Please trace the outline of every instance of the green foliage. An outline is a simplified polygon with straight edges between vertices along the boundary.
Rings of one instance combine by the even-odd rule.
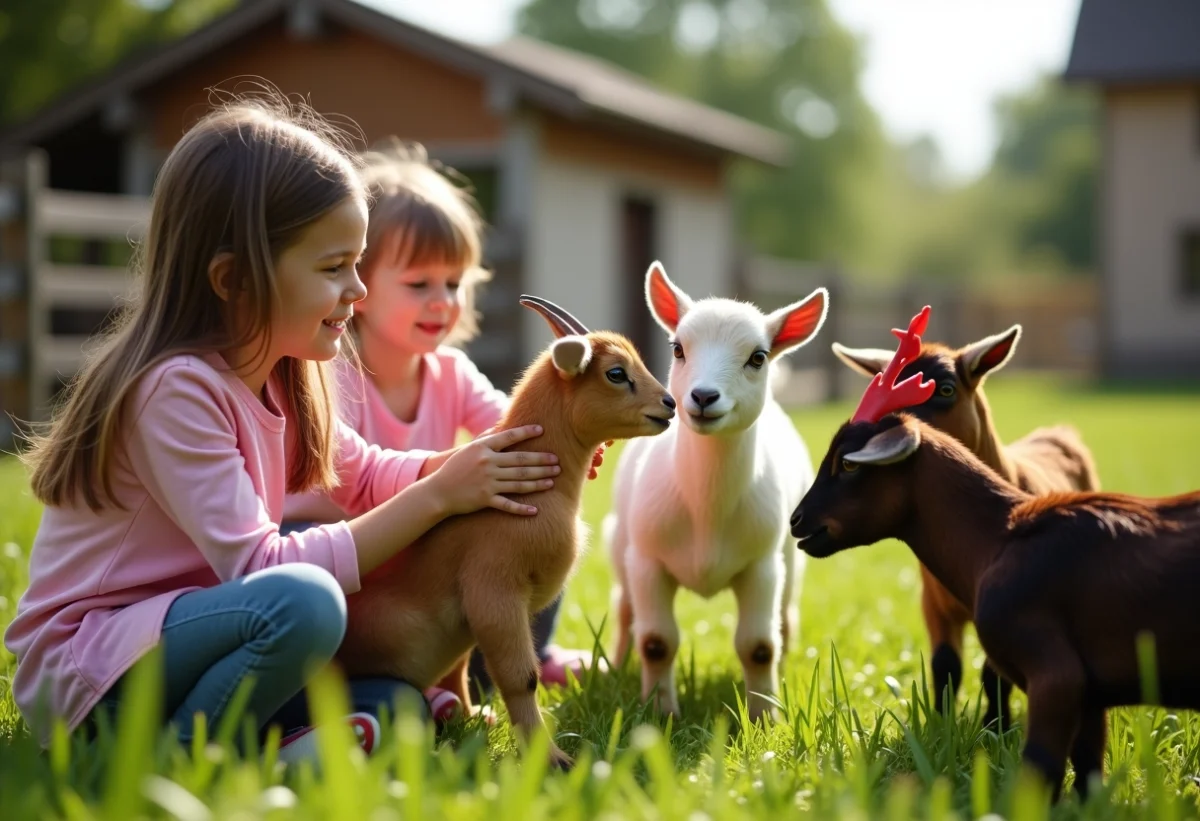
[[[964,658],[965,682],[955,711],[935,712],[926,674],[927,643],[920,617],[918,568],[908,549],[893,542],[808,562],[803,586],[801,635],[786,659],[781,723],[766,728],[748,724],[739,698],[740,672],[732,644],[736,607],[728,593],[707,601],[684,591],[675,604],[684,636],[678,671],[683,717],[673,722],[639,702],[637,664],[540,696],[559,744],[578,757],[578,767],[567,775],[548,775],[534,745],[522,760],[504,712],[493,730],[474,720],[454,726],[439,739],[409,715],[387,723],[383,748],[368,760],[350,747],[345,732],[321,739],[327,767],[283,770],[276,765],[277,736],[247,747],[237,715],[210,732],[201,724],[191,749],[145,730],[153,697],[139,696],[92,744],[60,734],[47,754],[38,751],[23,729],[7,689],[13,659],[0,649],[0,813],[6,821],[33,819],[485,819],[654,819],[658,821],[729,821],[795,818],[968,819],[995,813],[1010,819],[1200,819],[1195,773],[1200,772],[1200,716],[1149,709],[1113,710],[1106,759],[1106,783],[1084,807],[1070,795],[1053,810],[1020,767],[1021,725],[1000,736],[980,728],[979,647],[969,634]],[[1200,486],[1200,431],[1194,423],[1195,390],[1157,393],[1097,390],[1058,379],[1007,376],[988,386],[1001,436],[1013,438],[1039,425],[1067,419],[1079,427],[1096,456],[1107,489],[1162,496]],[[26,558],[39,517],[18,463],[0,460],[0,627],[6,626],[27,583]],[[599,631],[607,648],[614,639],[607,624],[611,577],[605,548],[596,543],[569,586],[558,639],[568,646],[588,645]],[[816,460],[850,409],[846,404],[800,411],[794,417]],[[587,487],[585,514],[594,531],[610,503],[612,459]],[[314,689],[318,715],[340,715],[346,707],[335,680],[324,678]],[[152,656],[138,681],[148,689],[157,676]],[[1018,695],[1017,721],[1025,715]]]
[[[787,257],[817,259],[841,256],[866,228],[857,218],[852,191],[855,179],[868,174],[883,155],[884,143],[878,119],[861,95],[859,84],[861,58],[859,44],[832,16],[824,0],[533,0],[518,13],[518,29],[525,34],[606,59],[665,88],[785,133],[792,141],[792,164],[783,170],[740,162],[733,176],[741,237],[759,251]]]
[[[93,77],[142,47],[183,35],[234,4],[235,0],[6,0],[0,8],[0,124],[12,123],[33,112],[70,88]]]

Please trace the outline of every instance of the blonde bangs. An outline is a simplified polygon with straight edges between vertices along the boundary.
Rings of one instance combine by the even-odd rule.
[[[441,172],[461,180],[457,172],[430,163],[423,147],[394,142],[389,150],[369,152],[364,156],[363,181],[372,199],[368,229],[365,274],[368,286],[376,268],[385,267],[400,270],[429,267],[448,267],[463,270],[460,288],[463,305],[459,320],[447,338],[447,344],[460,345],[479,335],[478,315],[475,309],[477,287],[492,276],[482,265],[484,223],[469,191],[457,185]]]

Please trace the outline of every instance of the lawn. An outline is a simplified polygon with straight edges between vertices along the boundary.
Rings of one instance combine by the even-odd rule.
[[[978,646],[969,638],[967,678],[954,715],[933,714],[922,671],[928,650],[918,607],[919,579],[915,560],[903,545],[891,542],[808,563],[801,596],[801,638],[786,660],[785,721],[766,729],[741,724],[737,701],[740,673],[732,647],[733,605],[728,593],[707,601],[683,591],[676,602],[684,639],[679,674],[683,719],[669,723],[639,704],[635,668],[542,696],[559,744],[578,757],[579,766],[567,775],[547,775],[536,750],[521,760],[505,720],[490,731],[470,721],[437,740],[405,716],[392,725],[385,749],[368,761],[340,750],[343,739],[332,735],[323,774],[283,773],[270,754],[240,756],[233,751],[238,727],[213,728],[216,741],[188,752],[145,729],[146,709],[123,714],[118,728],[89,747],[62,738],[46,755],[37,752],[24,734],[4,679],[0,679],[0,818],[267,818],[642,818],[717,821],[738,818],[975,818],[994,812],[1009,818],[1043,818],[1049,812],[1019,769],[1020,726],[1000,737],[979,728]],[[1068,421],[1078,426],[1094,451],[1105,488],[1155,496],[1200,488],[1200,392],[1097,390],[1063,380],[1006,375],[997,376],[989,393],[1002,436],[1012,438],[1039,424]],[[1200,719],[1139,708],[1111,714],[1105,788],[1083,807],[1071,796],[1051,811],[1052,818],[1179,818],[1200,816]],[[9,458],[0,462],[0,627],[10,621],[25,580],[25,558],[39,518],[18,464]],[[611,576],[603,544],[595,543],[568,590],[559,639],[567,645],[590,645],[609,608]],[[842,405],[802,410],[794,417],[816,460],[850,408]],[[595,530],[608,505],[610,469],[587,490],[586,515]],[[330,685],[318,706],[336,715],[340,690]],[[0,651],[0,672],[11,675],[12,659]],[[612,629],[603,626],[601,644],[611,648]],[[1017,698],[1018,723],[1025,705]]]

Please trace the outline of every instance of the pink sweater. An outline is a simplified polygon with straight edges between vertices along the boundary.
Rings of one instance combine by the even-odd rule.
[[[448,346],[443,346],[423,359],[421,393],[415,419],[411,423],[399,420],[390,410],[369,375],[343,361],[337,363],[339,408],[342,419],[368,442],[381,447],[398,450],[414,448],[438,452],[455,447],[459,430],[465,430],[474,437],[497,423],[508,406],[510,400],[488,380],[462,351]],[[336,522],[347,515],[335,500],[324,494],[312,493],[287,497],[284,504],[284,521]]]
[[[220,355],[172,357],[148,372],[129,399],[128,432],[113,462],[114,492],[121,506],[93,513],[85,505],[46,508],[30,556],[30,582],[4,640],[19,662],[12,689],[18,705],[45,745],[50,728],[38,720],[37,708],[42,702],[74,730],[114,682],[158,642],[166,611],[177,596],[275,565],[305,561],[329,570],[348,594],[360,588],[356,550],[348,525],[339,522],[284,537],[279,534],[286,484],[287,451],[286,420],[270,385],[267,407],[227,368]],[[331,497],[353,516],[368,511],[415,481],[428,452],[398,453],[371,446],[342,423],[336,431],[340,486]]]

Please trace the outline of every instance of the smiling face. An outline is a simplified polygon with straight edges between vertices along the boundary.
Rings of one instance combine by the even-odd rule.
[[[366,345],[376,341],[383,342],[391,353],[419,355],[433,352],[443,343],[459,321],[464,302],[462,283],[464,274],[460,266],[439,263],[402,267],[381,263],[373,266],[368,275],[370,293],[359,309],[358,327]]]
[[[673,358],[669,378],[669,387],[679,406],[684,424],[698,433],[709,434],[725,431],[741,431],[752,425],[762,411],[767,395],[771,341],[766,335],[761,317],[752,306],[724,300],[720,303],[700,301],[682,317],[671,340]]]
[[[573,402],[573,427],[582,436],[597,442],[660,434],[666,430],[675,414],[675,402],[667,390],[652,375],[628,340],[616,334],[600,332],[589,334],[590,357],[584,373],[577,377],[576,396]],[[565,344],[565,339],[556,344]]]
[[[854,460],[870,445],[878,447],[881,434],[888,434],[893,438],[905,434],[907,429],[901,417],[889,416],[877,423],[846,423],[836,434],[820,465],[814,482],[791,517],[791,532],[799,541],[799,547],[812,557],[822,558],[852,547],[871,544],[882,539],[896,536],[911,507],[910,493],[912,484],[899,475],[911,469],[910,452],[888,464],[865,464]]]
[[[337,356],[354,304],[364,297],[366,290],[357,272],[357,263],[364,250],[367,221],[366,205],[360,197],[352,197],[333,209],[306,229],[297,242],[284,250],[275,263],[277,299],[271,311],[270,332],[271,359],[287,356],[307,360],[327,361]]]

